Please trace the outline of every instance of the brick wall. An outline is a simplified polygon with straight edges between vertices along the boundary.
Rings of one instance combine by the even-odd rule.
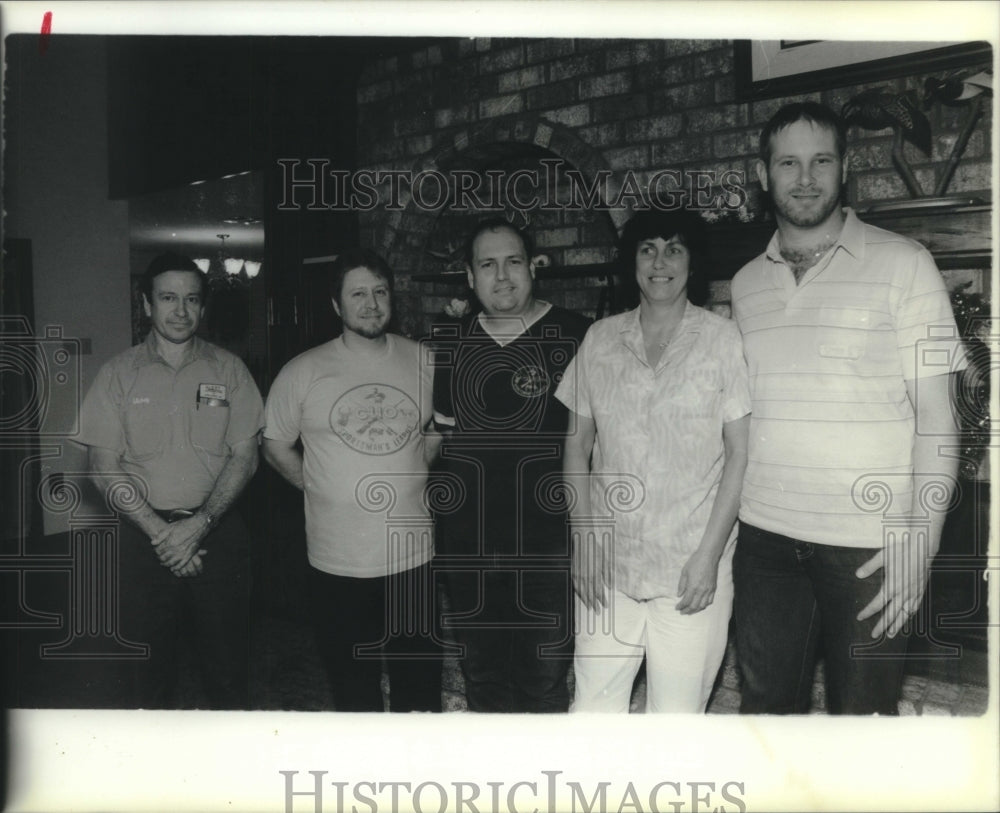
[[[435,170],[537,167],[541,158],[559,158],[588,177],[608,173],[607,203],[617,197],[629,172],[643,185],[662,169],[681,170],[680,183],[665,182],[666,193],[694,192],[691,172],[743,173],[751,207],[760,209],[760,192],[753,169],[758,134],[763,123],[787,100],[807,98],[824,102],[835,109],[871,84],[849,86],[802,96],[745,102],[735,99],[733,42],[724,40],[602,40],[454,39],[368,64],[359,86],[359,168],[378,170]],[[427,252],[447,253],[468,225],[474,206],[428,213],[404,193],[396,212],[381,205],[361,214],[361,241],[385,253],[398,274],[403,331],[417,334],[450,297],[463,292],[462,285],[412,280],[412,275],[446,270],[447,262]],[[555,212],[532,211],[531,229],[555,266],[578,266],[611,260],[615,232],[629,215],[626,209],[583,212],[567,207]],[[891,162],[892,132],[854,129],[850,132],[848,200],[859,209],[875,201],[909,197]],[[934,139],[931,157],[907,145],[906,153],[918,179],[930,192],[956,138],[965,108],[936,108],[929,113]],[[989,101],[948,191],[979,194],[989,201],[991,184]],[[594,314],[602,282],[595,277],[546,282],[541,293],[555,302]],[[957,269],[947,273],[951,285],[971,279],[977,292],[989,285],[987,272]],[[923,74],[880,82],[894,91],[922,88]],[[713,298],[723,305],[728,298],[728,283],[713,285]],[[379,188],[380,202],[389,199],[386,185]],[[709,184],[709,198],[720,190]]]

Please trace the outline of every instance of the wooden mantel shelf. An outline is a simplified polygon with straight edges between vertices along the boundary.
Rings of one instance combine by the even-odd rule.
[[[931,251],[939,267],[943,269],[966,268],[991,268],[993,247],[991,237],[992,226],[991,207],[988,203],[941,211],[879,212],[861,216],[868,222],[886,229],[906,235],[920,242]]]
[[[990,269],[992,263],[991,208],[989,204],[972,204],[944,209],[885,210],[859,214],[864,221],[914,239],[926,246],[941,269],[976,268]],[[724,223],[710,226],[707,266],[712,280],[728,280],[747,262],[762,252],[774,231],[774,222]],[[537,273],[540,279],[583,277],[602,277],[617,270],[615,262],[587,265],[541,268]],[[466,276],[463,271],[433,274],[419,274],[412,277],[413,281],[465,284]]]
[[[932,253],[940,269],[971,268],[990,268],[992,260],[991,221],[991,207],[987,203],[947,209],[911,210],[884,210],[871,213],[859,212],[859,217],[865,222],[911,238],[923,244]],[[729,279],[747,262],[763,251],[775,229],[774,222],[749,223],[728,223],[713,227],[709,247],[709,265],[714,268],[713,279]]]
[[[867,223],[904,235],[924,245],[934,256],[939,268],[989,268],[992,262],[993,244],[990,238],[991,210],[989,204],[976,204],[947,209],[884,210],[870,213],[858,212],[859,217]],[[774,222],[759,223],[728,223],[713,227],[709,248],[709,261],[714,268],[713,279],[729,279],[747,263],[763,251],[774,232]]]

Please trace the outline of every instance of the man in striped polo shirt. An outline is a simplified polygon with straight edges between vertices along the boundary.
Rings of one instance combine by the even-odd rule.
[[[758,176],[772,199],[778,228],[764,253],[746,265],[732,281],[732,306],[746,347],[753,411],[734,570],[737,643],[744,679],[741,713],[807,713],[816,659],[821,650],[825,658],[827,709],[834,714],[896,714],[911,616],[920,606],[954,484],[956,461],[942,450],[955,446],[956,427],[949,399],[950,373],[965,366],[946,289],[930,254],[915,241],[863,223],[839,202],[847,171],[845,125],[824,105],[809,102],[786,105],[773,116],[761,134]]]

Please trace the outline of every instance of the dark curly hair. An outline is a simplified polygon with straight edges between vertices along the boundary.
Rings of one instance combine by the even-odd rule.
[[[689,301],[696,305],[702,305],[707,301],[709,292],[708,278],[704,266],[707,249],[707,234],[704,222],[701,217],[692,211],[681,209],[668,211],[656,209],[636,213],[625,225],[618,242],[619,279],[623,295],[622,300],[627,307],[635,307],[639,301],[639,288],[635,277],[637,245],[642,241],[659,237],[666,241],[676,236],[688,250],[690,255],[687,295]]]

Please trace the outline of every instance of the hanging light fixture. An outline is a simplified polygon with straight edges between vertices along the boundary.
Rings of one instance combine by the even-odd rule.
[[[238,285],[248,285],[250,280],[258,276],[261,269],[261,262],[226,256],[225,240],[231,236],[227,234],[216,234],[220,241],[220,248],[214,261],[208,258],[198,258],[194,260],[200,271],[205,274],[209,285],[214,288],[223,287],[232,287]]]

